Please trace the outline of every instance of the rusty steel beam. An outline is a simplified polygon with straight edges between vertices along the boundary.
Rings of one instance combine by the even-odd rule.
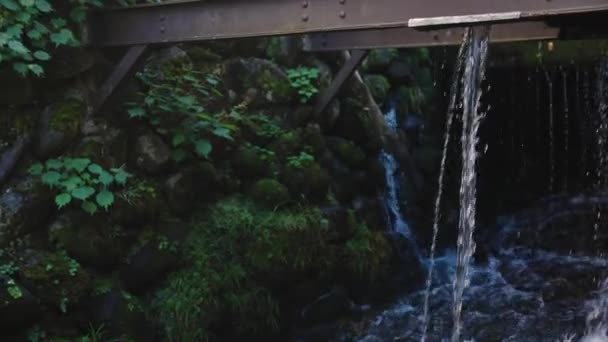
[[[324,90],[317,102],[315,106],[315,114],[322,114],[331,102],[336,96],[344,83],[355,71],[366,57],[367,57],[369,50],[353,50],[351,53],[349,58],[344,62],[344,64],[332,82],[328,89]]]
[[[328,51],[348,49],[369,49],[393,47],[404,48],[430,46],[460,45],[465,29],[458,27],[451,28],[427,31],[419,31],[408,28],[397,28],[319,33],[308,35],[305,48],[310,51]],[[533,21],[533,22],[502,23],[492,25],[491,42],[495,43],[532,40],[556,39],[560,37],[560,28],[551,27],[542,22]]]
[[[418,27],[453,25],[464,25],[483,22],[498,23],[506,21],[526,21],[556,16],[604,11],[608,10],[608,0],[207,0],[203,1],[177,1],[154,5],[149,5],[94,11],[89,14],[88,26],[85,32],[85,41],[94,46],[111,46],[145,44],[173,43],[189,41],[296,34],[403,27]]]

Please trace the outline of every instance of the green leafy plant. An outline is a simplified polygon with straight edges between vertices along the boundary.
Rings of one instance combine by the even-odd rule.
[[[146,72],[139,73],[138,77],[147,88],[147,92],[141,93],[143,101],[139,103],[128,103],[128,114],[130,118],[142,118],[148,121],[161,134],[171,141],[174,160],[181,161],[187,157],[187,151],[191,150],[200,157],[208,159],[212,151],[210,136],[218,137],[222,139],[233,140],[232,133],[236,127],[223,121],[224,113],[209,113],[205,108],[213,96],[222,96],[216,88],[219,82],[213,75],[209,75],[193,70],[191,65],[183,64],[171,72],[162,73]]]
[[[58,159],[50,159],[43,163],[37,163],[28,168],[31,175],[40,177],[43,184],[59,192],[55,197],[55,202],[58,208],[62,208],[74,201],[80,201],[82,210],[90,214],[97,213],[99,206],[107,210],[114,202],[114,194],[112,190],[113,186],[124,187],[130,175],[121,168],[113,168],[107,171],[97,164],[93,163],[88,158],[60,158]]]
[[[46,332],[39,327],[41,326],[34,326],[34,327],[28,330],[27,333],[27,338],[28,342],[40,342],[45,341],[46,337]]]
[[[6,282],[8,295],[9,294],[13,299],[18,299],[22,297],[23,293],[19,287],[12,278],[9,278]]]
[[[11,63],[14,70],[19,74],[25,76],[30,74],[41,76],[44,72],[43,64],[52,58],[53,49],[63,46],[79,46],[79,39],[75,33],[86,17],[86,10],[91,7],[101,7],[105,3],[100,0],[71,0],[66,10],[58,11],[53,5],[54,1],[44,0],[0,0],[0,66],[4,63]],[[135,1],[117,0],[116,3],[123,5],[131,4]]]
[[[287,163],[290,167],[299,168],[305,167],[309,165],[313,162],[314,162],[314,156],[306,152],[302,152],[298,155],[292,156],[288,156],[287,159]]]
[[[316,87],[315,82],[319,79],[320,73],[317,68],[301,67],[294,69],[287,69],[287,75],[289,79],[291,87],[297,90],[300,97],[300,102],[304,104],[309,102],[311,98],[315,96],[318,92],[317,85]]]

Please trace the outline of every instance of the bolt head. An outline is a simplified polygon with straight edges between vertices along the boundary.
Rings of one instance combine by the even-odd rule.
[[[339,4],[343,4],[341,5],[345,4],[346,0],[339,0]]]
[[[341,18],[345,18],[346,17],[346,13],[344,11],[340,11],[339,13],[339,17]]]
[[[305,22],[307,22],[309,20],[309,16],[305,14],[303,16],[302,14],[301,20]]]
[[[302,7],[304,8],[308,8],[309,4],[310,3],[306,0],[302,1]]]

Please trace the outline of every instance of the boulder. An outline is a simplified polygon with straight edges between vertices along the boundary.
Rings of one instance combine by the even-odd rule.
[[[45,303],[53,306],[57,309],[63,312],[67,312],[72,307],[79,305],[91,289],[91,278],[88,272],[81,268],[79,264],[74,260],[61,253],[57,252],[53,253],[45,251],[28,249],[24,251],[19,258],[19,276],[23,285]]]
[[[327,140],[327,145],[334,155],[347,166],[351,169],[358,169],[365,168],[367,162],[367,158],[365,152],[358,146],[353,142],[343,138],[337,137],[328,137]]]
[[[174,252],[171,248],[167,248],[156,239],[152,239],[141,246],[136,246],[130,254],[126,264],[120,271],[120,278],[129,290],[135,292],[141,291],[161,280],[164,275],[174,267],[178,260]]]
[[[51,194],[36,181],[28,177],[19,179],[8,185],[0,195],[0,221],[2,224],[0,227],[0,246],[4,246],[12,240],[23,236],[35,230],[45,228],[44,224],[50,216],[54,208],[54,204]]]
[[[280,205],[288,203],[290,200],[289,191],[283,184],[273,179],[262,179],[253,184],[249,192],[251,197],[255,200],[256,203],[271,209],[275,208]]]
[[[327,170],[322,167],[315,161],[299,167],[291,166],[287,166],[281,176],[281,180],[288,188],[293,198],[319,202],[325,200],[329,189],[329,176]]]
[[[319,297],[315,301],[304,307],[301,313],[302,321],[308,324],[317,324],[331,322],[350,314],[355,306],[353,302],[343,290],[338,289],[334,289]]]
[[[169,177],[165,183],[164,188],[168,204],[174,212],[180,214],[187,213],[195,205],[197,200],[204,199],[209,199],[209,194],[213,192],[218,179],[217,172],[211,163],[205,162],[197,166],[193,166],[179,171]]]
[[[171,160],[171,151],[168,145],[157,135],[151,132],[149,132],[139,136],[136,140],[132,153],[132,158],[133,162],[138,169],[143,172],[150,175],[157,175],[163,172],[170,166]]]
[[[75,153],[76,155],[87,158],[107,169],[115,167],[119,167],[127,162],[127,140],[124,132],[117,128],[105,126],[93,134],[83,138],[76,148]]]
[[[297,103],[298,98],[295,89],[291,87],[290,82],[285,72],[276,64],[267,60],[256,58],[239,58],[229,60],[223,64],[221,77],[227,89],[234,91],[237,96],[242,99],[237,102],[247,101],[251,107],[263,107],[271,105],[284,104],[292,104]]]
[[[36,154],[41,159],[46,159],[60,154],[72,144],[78,136],[80,132],[80,126],[86,110],[85,105],[81,102],[72,100],[62,102],[53,104],[45,108],[41,116],[37,135]]]
[[[85,214],[78,211],[70,211],[60,214],[49,227],[50,242],[66,250],[69,255],[80,263],[104,269],[109,269],[119,264],[126,253],[127,244],[124,239],[125,235],[122,229],[119,225],[111,224],[104,220],[100,220],[99,217],[90,217]]]
[[[245,181],[253,181],[258,178],[263,177],[271,177],[275,171],[276,157],[274,152],[254,145],[244,144],[240,146],[233,159],[234,173]]]

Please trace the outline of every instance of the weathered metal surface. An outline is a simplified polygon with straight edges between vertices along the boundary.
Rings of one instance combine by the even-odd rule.
[[[402,27],[426,25],[453,24],[456,16],[463,25],[467,17],[476,22],[506,20],[526,21],[541,17],[602,11],[608,10],[608,0],[209,0],[205,1],[184,1],[90,12],[87,41],[91,45],[101,46],[167,43],[202,40],[324,32]]]
[[[326,51],[348,49],[367,49],[393,47],[411,47],[457,45],[461,43],[464,29],[457,27],[428,31],[420,31],[409,28],[394,28],[370,30],[348,31],[310,34],[307,40],[306,49],[313,51]],[[560,34],[560,28],[551,27],[542,22],[531,22],[505,23],[492,25],[491,41],[495,43],[516,41],[554,39],[558,38]]]
[[[144,56],[148,47],[147,45],[136,45],[130,47],[120,61],[113,70],[102,86],[97,94],[96,100],[92,107],[91,114],[94,115],[99,111],[124,80],[132,74],[136,65]]]
[[[369,50],[354,50],[341,68],[329,87],[329,88],[323,91],[318,100],[315,107],[315,111],[318,115],[322,113],[336,96],[344,83],[353,73],[358,67],[368,54]]]

